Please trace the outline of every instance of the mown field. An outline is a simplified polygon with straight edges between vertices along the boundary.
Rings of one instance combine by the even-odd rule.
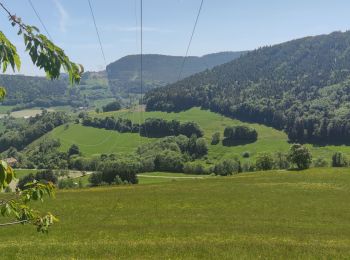
[[[350,170],[346,168],[340,169],[329,169],[325,168],[298,172],[274,171],[263,173],[248,173],[234,176],[209,179],[180,181],[157,184],[98,188],[66,191],[59,191],[55,200],[45,202],[44,207],[59,216],[60,220],[50,231],[49,235],[37,234],[32,226],[14,226],[0,229],[0,235],[3,241],[0,245],[2,259],[238,259],[332,259],[347,258],[350,254]]]
[[[235,155],[240,156],[243,152],[248,151],[251,155],[252,160],[260,152],[269,152],[274,153],[279,151],[283,152],[287,152],[290,146],[287,136],[284,132],[263,125],[244,123],[238,120],[231,119],[218,114],[196,108],[179,113],[149,112],[134,112],[126,111],[102,113],[97,114],[93,113],[90,115],[100,117],[113,116],[119,116],[123,118],[128,118],[136,122],[143,122],[146,118],[155,117],[153,118],[176,119],[182,121],[195,121],[201,126],[205,133],[205,137],[210,144],[212,133],[219,131],[223,136],[224,127],[232,125],[248,125],[254,128],[258,131],[258,140],[253,143],[239,145],[230,147],[222,145],[209,145],[208,162],[214,162],[219,159],[225,158],[229,158]],[[108,153],[131,153],[141,144],[156,140],[149,138],[141,137],[137,134],[121,133],[88,127],[71,123],[68,129],[63,126],[57,128],[47,135],[61,140],[62,145],[60,150],[65,151],[73,144],[77,144],[84,155],[89,156],[93,154]],[[336,151],[342,151],[350,156],[350,146],[324,146],[320,147],[312,145],[308,145],[312,152],[314,158],[323,158],[330,161],[332,154]]]

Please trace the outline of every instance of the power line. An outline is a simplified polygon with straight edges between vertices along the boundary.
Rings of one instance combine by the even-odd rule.
[[[40,23],[44,29],[46,33],[52,42],[52,38],[45,25],[36,9],[31,0],[28,0],[28,1],[30,5],[37,17]]]
[[[107,66],[107,63],[105,55],[102,44],[98,28],[96,22],[96,21],[93,10],[90,0],[88,0],[88,5],[89,3],[90,10],[92,17],[95,28],[99,43],[102,55],[104,60],[105,66]]]
[[[186,53],[183,60],[180,70],[178,78],[179,81],[182,75],[183,70],[188,54],[192,41],[197,25],[199,19],[203,4],[204,0],[201,0],[200,6],[198,12],[193,29],[191,35],[187,48]]]

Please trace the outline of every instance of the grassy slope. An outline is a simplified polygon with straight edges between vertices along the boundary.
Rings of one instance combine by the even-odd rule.
[[[205,130],[205,138],[210,142],[212,134],[217,131],[223,133],[224,128],[229,125],[246,124],[255,128],[258,132],[259,136],[257,142],[249,144],[230,147],[226,147],[221,144],[214,146],[210,146],[209,153],[209,160],[214,161],[221,158],[230,157],[235,154],[240,155],[245,151],[249,151],[253,157],[259,152],[268,152],[287,151],[290,145],[285,133],[263,125],[243,123],[208,111],[200,110],[198,107],[184,112],[178,113],[148,112],[140,114],[139,112],[113,112],[97,114],[92,113],[92,116],[104,117],[108,115],[118,115],[124,118],[129,118],[136,122],[142,121],[146,118],[151,117],[171,119],[177,119],[183,121],[195,121]],[[74,143],[80,146],[80,148],[85,155],[104,153],[132,152],[141,143],[152,141],[154,139],[141,138],[136,134],[121,134],[116,132],[80,126],[81,125],[70,125],[69,130],[64,130],[63,126],[56,129],[50,134],[52,137],[61,139],[62,145],[62,150],[66,151],[70,145]],[[312,151],[314,158],[322,157],[330,161],[331,156],[334,151],[342,151],[350,155],[350,146],[335,146],[317,147],[310,145],[309,146]]]
[[[255,258],[300,259],[314,259],[347,258],[350,254],[350,210],[348,206],[350,194],[350,174],[348,169],[314,169],[303,172],[273,172],[245,174],[227,178],[218,178],[148,185],[124,186],[112,188],[108,187],[58,192],[56,200],[44,204],[46,209],[56,213],[62,221],[52,228],[49,235],[38,235],[32,226],[19,226],[0,229],[0,236],[5,243],[0,244],[3,259],[25,258],[30,259],[52,258],[105,259],[181,259],[185,258],[212,259]]]

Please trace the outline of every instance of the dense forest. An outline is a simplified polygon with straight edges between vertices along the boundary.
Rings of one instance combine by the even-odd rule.
[[[144,85],[144,90],[147,91],[156,87],[163,86],[178,80],[179,75],[183,60],[184,57],[152,54],[143,55],[144,71],[143,70]],[[130,55],[120,59],[115,62],[108,65],[106,70],[111,89],[114,93],[140,93],[140,55]],[[223,52],[206,55],[201,57],[196,57],[192,56],[187,58],[182,73],[181,78],[183,78],[205,70],[213,68],[215,66],[220,65],[240,57],[240,56],[246,52]]]
[[[178,111],[198,106],[229,116],[243,120],[261,123],[280,129],[284,129],[288,134],[291,141],[334,142],[344,143],[349,141],[350,133],[350,32],[335,32],[331,34],[304,38],[273,46],[264,47],[250,52],[233,61],[206,71],[202,72],[170,85],[153,90],[146,95],[147,110]]]

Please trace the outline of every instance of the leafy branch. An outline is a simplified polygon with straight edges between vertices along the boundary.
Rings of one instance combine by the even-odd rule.
[[[38,211],[33,209],[28,205],[33,201],[43,201],[44,196],[54,197],[55,186],[50,182],[45,183],[33,181],[35,182],[28,183],[23,191],[17,189],[16,193],[5,199],[0,200],[0,214],[4,217],[14,218],[13,221],[5,223],[0,223],[0,227],[8,226],[12,225],[29,223],[37,227],[37,231],[40,232],[47,233],[49,227],[55,222],[59,220],[49,212],[45,214],[42,214]],[[0,161],[0,190],[1,190],[8,186],[15,177],[13,169],[4,161]]]
[[[60,75],[62,68],[69,76],[69,80],[71,84],[79,83],[84,69],[82,65],[72,62],[62,49],[56,45],[44,35],[40,33],[39,29],[37,27],[24,24],[21,18],[14,15],[0,2],[0,6],[7,14],[12,26],[18,28],[17,34],[23,36],[25,47],[34,65],[41,69],[44,69],[46,76],[50,79],[57,79]],[[4,34],[0,30],[0,69],[2,65],[2,71],[5,72],[9,64],[13,70],[19,71],[21,66],[21,62],[15,46],[8,40]],[[2,98],[1,89],[0,91],[0,99]]]

